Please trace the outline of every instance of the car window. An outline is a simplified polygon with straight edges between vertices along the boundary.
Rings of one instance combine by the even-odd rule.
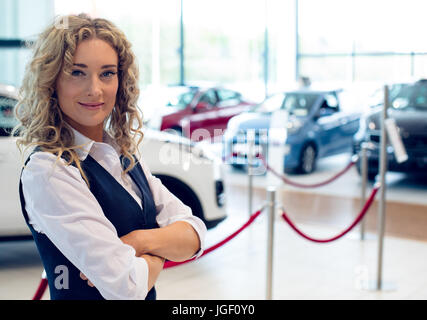
[[[422,110],[427,110],[427,84],[423,83],[417,83],[417,84],[406,86],[401,86],[394,96],[392,97],[391,102],[391,107],[395,109],[404,110],[415,110],[413,109]]]
[[[288,93],[285,97],[282,108],[286,110],[291,114],[298,116],[307,116],[311,110],[314,104],[319,97],[319,94],[311,93]]]
[[[225,89],[218,89],[217,92],[220,104],[218,105],[222,107],[240,104],[241,100],[241,94],[237,92],[231,90]]]
[[[14,126],[18,124],[18,122],[14,115],[14,108],[17,102],[16,100],[7,97],[1,96],[0,97],[0,128],[3,129],[12,129]]]
[[[415,108],[420,109],[427,110],[427,86],[425,85],[421,85],[417,87],[419,88],[418,89],[415,94],[414,100],[414,104]]]
[[[217,98],[215,93],[214,90],[209,90],[206,92],[200,97],[199,102],[209,103],[209,104],[213,106],[217,104]]]
[[[168,100],[167,106],[176,107],[180,109],[184,109],[188,104],[190,104],[194,97],[197,91],[195,90],[190,90],[190,91],[177,94],[170,97],[169,98],[169,102]]]
[[[327,108],[334,111],[338,111],[339,107],[338,101],[337,97],[333,94],[326,94],[324,97],[321,108]]]
[[[267,112],[265,113],[273,112],[280,109],[282,107],[284,99],[284,95],[285,94],[281,93],[279,94],[275,94],[271,96],[270,96],[255,108],[254,111],[261,112]]]

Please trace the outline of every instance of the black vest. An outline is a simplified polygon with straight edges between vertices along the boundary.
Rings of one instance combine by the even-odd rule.
[[[114,226],[119,237],[137,229],[148,229],[157,228],[155,203],[145,175],[139,162],[130,170],[129,174],[140,190],[142,195],[142,209],[132,196],[118,183],[114,177],[89,155],[80,163],[88,179],[91,191],[99,203],[105,216]],[[25,207],[25,201],[22,190],[22,182],[20,181],[19,191],[22,211],[26,222],[31,231],[43,263],[47,276],[51,299],[56,300],[100,300],[104,299],[95,287],[90,287],[85,280],[80,279],[80,272],[56,247],[45,234],[38,233],[28,222],[28,217]],[[68,288],[56,289],[55,280],[64,269],[64,265],[68,271]],[[156,294],[154,286],[147,295],[146,300],[156,300]],[[122,157],[125,169],[129,164],[129,160]]]

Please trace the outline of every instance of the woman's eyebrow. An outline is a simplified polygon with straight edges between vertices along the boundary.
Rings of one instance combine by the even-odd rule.
[[[102,69],[114,67],[117,68],[117,65],[113,64],[108,64],[110,65],[104,65],[101,67]]]
[[[114,67],[117,68],[117,65],[113,64],[107,64],[109,65],[104,65],[101,67],[102,69]],[[75,66],[83,68],[88,68],[87,65],[78,63],[77,64],[73,64],[73,66]]]

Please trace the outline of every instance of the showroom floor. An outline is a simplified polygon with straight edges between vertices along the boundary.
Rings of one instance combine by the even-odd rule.
[[[390,175],[387,192],[387,207],[386,236],[384,241],[383,280],[384,288],[376,291],[378,244],[376,237],[376,225],[377,203],[368,211],[366,240],[361,241],[358,227],[342,239],[326,244],[319,244],[307,241],[294,232],[277,214],[275,221],[273,275],[273,299],[427,299],[427,231],[427,201],[425,180],[413,180],[397,175]],[[264,211],[257,220],[229,243],[194,262],[164,270],[157,283],[158,299],[266,299],[266,265],[267,217]],[[344,177],[328,186],[314,190],[297,190],[291,187],[282,187],[279,200],[305,233],[318,238],[328,238],[338,233],[351,223],[359,209],[360,179],[352,168]],[[31,241],[0,243],[0,299],[30,299],[38,284],[42,268],[35,246]],[[228,219],[207,233],[207,247],[223,239],[242,225],[249,218],[247,195],[247,176],[242,172],[226,168],[227,206]],[[349,157],[342,156],[321,161],[318,172],[308,177],[292,176],[295,180],[313,183],[325,179],[345,165]],[[253,212],[264,203],[268,177],[254,177]],[[43,299],[48,299],[48,292]]]

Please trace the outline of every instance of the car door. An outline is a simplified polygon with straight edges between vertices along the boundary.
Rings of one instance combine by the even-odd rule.
[[[29,234],[29,230],[26,225],[21,212],[19,196],[19,179],[23,161],[19,152],[16,146],[16,138],[10,136],[10,131],[17,123],[12,111],[16,103],[15,100],[4,96],[0,96],[0,236],[25,235]]]
[[[317,114],[316,118],[318,129],[317,131],[319,143],[319,156],[327,156],[335,153],[342,148],[345,142],[342,140],[340,125],[341,127],[341,116],[337,97],[335,93],[328,93],[323,95]]]
[[[190,126],[189,124],[190,129],[191,139],[199,141],[204,140],[210,138],[214,136],[214,130],[216,126],[218,114],[218,109],[217,105],[218,99],[216,92],[213,88],[206,91],[200,93],[200,94],[195,100],[193,106],[193,113],[182,121],[190,121]]]
[[[228,89],[220,88],[217,89],[218,103],[217,102],[218,110],[218,115],[216,124],[216,128],[220,129],[223,131],[225,131],[228,122],[230,118],[248,110],[251,105],[243,100],[240,93]]]

